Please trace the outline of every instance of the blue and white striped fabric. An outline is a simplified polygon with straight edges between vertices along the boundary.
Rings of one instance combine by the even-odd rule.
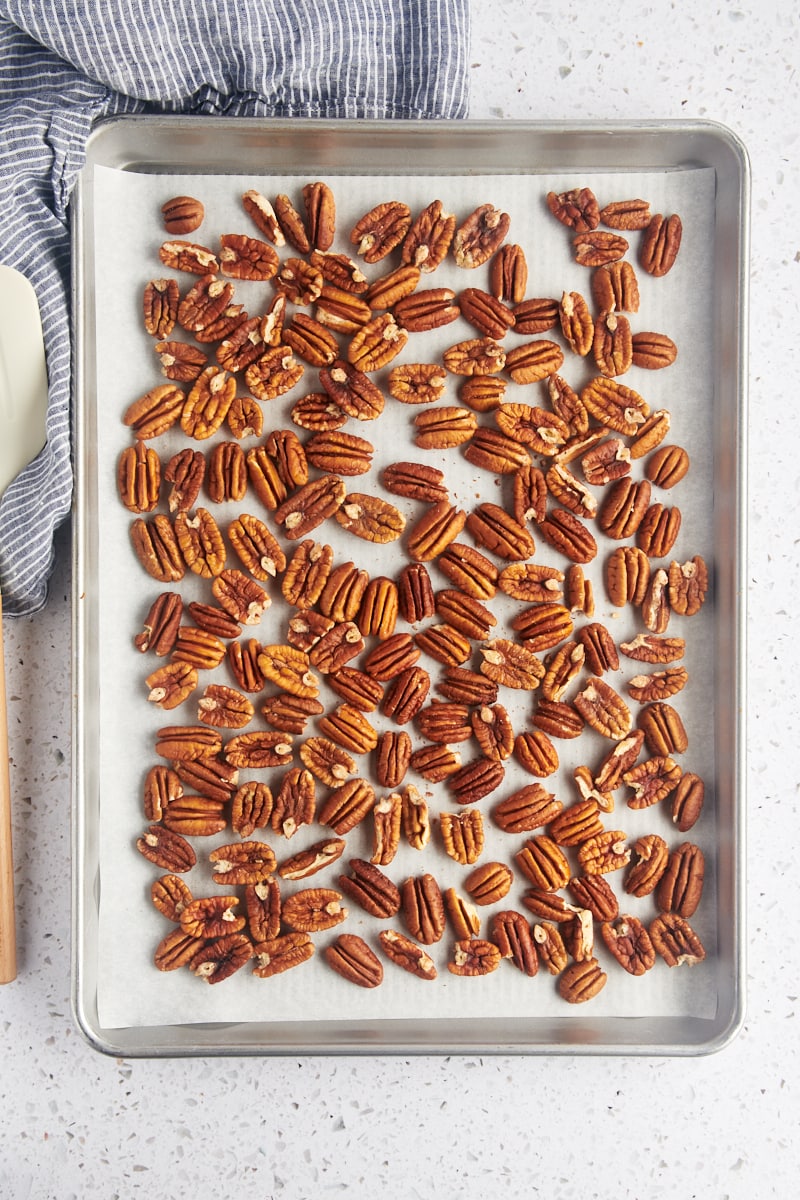
[[[31,614],[44,605],[53,558],[53,534],[71,506],[69,254],[68,204],[94,121],[130,111],[312,118],[455,118],[467,115],[470,0],[0,0],[0,262],[21,269],[36,289],[43,320],[50,387],[46,449],[9,487],[0,503],[0,578],[4,611],[11,615]]]

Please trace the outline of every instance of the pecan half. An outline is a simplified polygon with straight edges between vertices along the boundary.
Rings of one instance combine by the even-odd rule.
[[[379,986],[383,979],[383,967],[377,957],[362,938],[353,934],[341,934],[324,952],[326,961],[331,968],[344,979],[361,987],[372,988]]]
[[[294,932],[256,942],[253,950],[254,964],[253,975],[262,978],[270,978],[309,960],[314,955],[314,944],[306,933]]]
[[[680,248],[682,236],[682,221],[676,213],[665,218],[662,214],[654,214],[644,231],[639,251],[639,263],[647,273],[655,277],[662,277],[668,273],[674,265]]]
[[[452,242],[456,227],[456,218],[454,214],[444,213],[442,201],[434,200],[420,212],[411,225],[402,244],[401,256],[403,263],[412,263],[425,273],[433,272],[445,258]]]
[[[378,936],[381,946],[387,957],[394,963],[413,975],[425,980],[434,980],[437,975],[435,965],[430,956],[405,935],[395,930],[381,930]]]
[[[484,939],[474,937],[456,940],[453,953],[453,960],[448,963],[448,970],[453,974],[461,976],[483,976],[497,969],[501,960],[501,954],[499,948],[493,943]]]
[[[669,967],[685,965],[693,966],[703,961],[706,953],[701,940],[686,919],[675,913],[663,913],[654,919],[649,928],[651,940],[656,950]]]
[[[429,874],[409,877],[401,887],[402,914],[410,935],[417,941],[426,946],[440,941],[445,928],[445,917],[443,897],[436,880]]]
[[[293,931],[307,933],[321,932],[341,924],[347,917],[347,910],[341,905],[342,897],[336,890],[328,888],[307,888],[283,899],[282,918],[285,925]]]
[[[396,885],[375,865],[363,859],[353,858],[349,864],[349,875],[340,875],[337,880],[343,892],[362,907],[369,914],[380,919],[387,919],[397,914],[401,904],[400,892]]]
[[[411,211],[407,205],[398,201],[391,201],[378,204],[356,222],[350,233],[350,241],[367,263],[371,264],[382,260],[403,241],[411,226]]]

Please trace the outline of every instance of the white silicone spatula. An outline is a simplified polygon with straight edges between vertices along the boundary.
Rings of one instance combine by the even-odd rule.
[[[44,445],[48,387],[43,338],[38,302],[32,286],[24,276],[12,268],[0,265],[0,497],[14,477],[36,456]],[[16,938],[11,825],[11,808],[6,695],[2,632],[2,597],[0,593],[0,985],[16,978]]]

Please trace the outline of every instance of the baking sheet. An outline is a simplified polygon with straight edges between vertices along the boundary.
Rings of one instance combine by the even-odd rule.
[[[156,665],[133,649],[132,639],[160,585],[145,575],[133,556],[127,532],[132,519],[119,502],[115,480],[116,460],[129,438],[119,419],[129,403],[161,380],[151,344],[140,323],[141,294],[147,280],[165,273],[158,260],[160,204],[180,192],[199,196],[206,205],[206,223],[193,238],[213,247],[221,232],[254,232],[239,200],[246,188],[295,195],[313,175],[167,175],[94,167],[91,348],[96,355],[96,445],[83,464],[96,480],[90,579],[97,589],[97,722],[88,747],[97,753],[98,827],[86,831],[97,850],[96,1018],[104,1030],[191,1023],[327,1023],[425,1022],[433,1029],[458,1021],[547,1021],[585,1023],[588,1008],[601,1031],[604,1018],[712,1019],[719,1008],[722,976],[717,959],[723,915],[717,888],[718,847],[729,844],[716,801],[718,706],[716,611],[712,601],[692,620],[673,619],[669,632],[686,637],[691,683],[673,702],[685,720],[691,743],[681,763],[707,781],[703,818],[688,835],[675,835],[665,806],[633,813],[618,792],[615,812],[603,816],[605,827],[623,829],[631,842],[643,832],[660,832],[670,844],[697,840],[707,857],[706,888],[693,922],[709,954],[704,965],[670,971],[661,963],[639,980],[626,975],[600,946],[596,952],[609,981],[590,1006],[566,1006],[546,972],[530,980],[506,964],[485,979],[455,978],[446,969],[453,950],[450,933],[432,951],[440,976],[424,984],[386,963],[383,985],[368,993],[334,976],[319,953],[304,966],[269,980],[255,979],[247,968],[217,987],[207,987],[184,971],[161,975],[152,965],[153,950],[170,926],[149,904],[149,884],[161,872],[138,855],[133,844],[144,826],[140,799],[144,774],[153,761],[154,731],[164,724],[194,722],[196,698],[167,715],[147,705],[143,678]],[[642,300],[632,328],[667,332],[679,346],[678,362],[661,373],[632,369],[623,381],[673,416],[668,440],[688,447],[693,467],[678,489],[662,497],[680,505],[684,521],[672,558],[702,554],[713,567],[717,436],[717,241],[714,170],[708,168],[631,172],[614,171],[428,176],[329,175],[337,199],[337,249],[349,251],[344,235],[363,212],[382,199],[404,199],[415,211],[436,197],[462,218],[479,203],[492,202],[512,216],[509,240],[523,245],[529,261],[528,295],[559,295],[565,290],[589,291],[589,273],[571,259],[569,234],[543,207],[546,191],[591,185],[602,202],[642,195],[656,212],[680,212],[685,232],[678,264],[663,281],[637,272]],[[409,438],[415,408],[390,402],[377,422],[346,426],[376,446],[372,480],[348,479],[350,489],[373,491],[381,467],[400,458],[440,465],[464,507],[506,495],[508,484],[468,465],[458,450],[433,453],[415,448]],[[442,852],[436,832],[422,855],[403,845],[387,873],[397,882],[426,870],[461,891],[470,868],[455,864]],[[311,535],[334,546],[337,561],[353,560],[374,575],[397,571],[397,545],[371,547],[329,523]],[[568,805],[578,798],[570,770],[580,761],[596,766],[611,745],[589,731],[577,743],[557,742],[562,769],[544,784]],[[596,532],[601,551],[586,572],[595,585],[595,619],[608,625],[618,642],[640,626],[605,600],[601,565],[613,545]],[[423,361],[476,332],[461,320],[430,335],[414,335],[395,363]],[[331,885],[350,857],[370,857],[370,829],[368,821],[348,835],[348,850],[333,870],[294,887]],[[372,944],[380,925],[350,902],[347,924],[314,938],[319,951],[340,932],[361,932]],[[486,267],[469,273],[447,263],[420,286],[486,286]],[[303,382],[288,397],[265,404],[266,428],[291,428],[287,413],[297,396],[315,388],[310,367]],[[487,845],[481,860],[509,860],[525,836],[500,834],[486,818]],[[194,841],[200,865],[187,878],[196,896],[216,889],[202,865],[205,850],[232,839],[225,835]],[[287,842],[264,831],[280,861],[329,832],[315,824]],[[478,804],[486,816],[497,799],[533,781],[510,761],[502,788]],[[517,872],[511,892],[500,904],[481,910],[484,933],[494,909],[526,911],[519,898],[529,885]],[[532,712],[530,697],[500,689],[517,732]],[[457,809],[445,788],[408,776],[428,797],[432,812]],[[256,313],[272,287],[237,283],[237,300]],[[277,603],[251,633],[263,641],[282,640]],[[577,388],[594,372],[568,353],[561,373]],[[208,586],[191,576],[180,585],[185,598],[208,598]],[[639,666],[624,659],[612,685],[621,691]],[[507,398],[541,402],[537,388],[511,387]],[[622,904],[646,920],[655,913],[651,900]],[[412,524],[422,507],[390,496]],[[567,566],[540,543],[535,560]],[[441,403],[458,403],[455,377]],[[234,682],[223,666],[207,679]],[[169,438],[157,445],[165,462]],[[505,345],[528,340],[511,333]],[[619,873],[608,878],[621,894]],[[237,510],[254,511],[249,497]],[[435,586],[449,586],[434,570]]]

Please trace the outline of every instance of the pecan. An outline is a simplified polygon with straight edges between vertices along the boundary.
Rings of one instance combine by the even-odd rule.
[[[142,855],[157,866],[172,873],[186,873],[196,864],[196,856],[194,850],[184,837],[157,824],[151,824],[137,840],[136,847]]]
[[[523,561],[531,557],[535,550],[535,543],[529,531],[499,506],[489,501],[476,506],[466,519],[466,527],[478,545],[507,561]]]
[[[435,599],[429,573],[423,563],[410,563],[405,566],[399,575],[397,589],[398,611],[405,621],[413,625],[432,616],[435,611]]]
[[[497,623],[496,617],[478,600],[455,589],[444,589],[436,593],[435,603],[437,612],[449,625],[469,638],[482,641],[488,636],[490,631]]]
[[[560,996],[568,1002],[574,1004],[586,1002],[598,994],[607,983],[607,975],[603,972],[595,958],[591,957],[583,961],[574,962],[565,968],[559,979],[558,988]]]
[[[350,288],[344,288],[325,282],[315,306],[315,316],[319,324],[338,333],[349,335],[357,333],[372,317],[372,309],[363,297],[353,294]],[[320,269],[324,277],[325,269],[323,265]]]
[[[339,838],[328,838],[313,844],[285,861],[279,866],[278,871],[281,878],[293,881],[305,879],[317,873],[340,858],[346,847],[346,840]]]
[[[383,689],[379,681],[371,677],[363,670],[346,666],[327,677],[328,686],[341,698],[365,712],[372,712],[376,710],[383,696]]]
[[[315,698],[318,693],[318,682],[310,667],[310,661],[306,653],[289,645],[271,644],[262,647],[257,659],[258,667],[265,677],[275,683],[285,691],[295,696]]]
[[[172,832],[187,837],[206,837],[215,835],[223,831],[227,825],[224,802],[200,796],[185,796],[170,803],[164,813],[163,822],[165,827]]]
[[[400,908],[401,901],[399,889],[377,866],[363,859],[353,858],[349,864],[349,875],[340,875],[337,880],[343,892],[362,907],[369,914],[380,919],[387,919],[396,915]]]
[[[152,336],[161,339],[168,337],[174,328],[177,318],[179,303],[179,290],[177,282],[173,279],[159,279],[148,282],[143,292],[143,310],[145,331]]]
[[[456,300],[455,292],[448,288],[431,288],[415,292],[397,301],[393,310],[395,319],[400,327],[407,332],[420,332],[433,330],[452,323],[460,316],[460,308]]]
[[[324,713],[324,707],[318,700],[306,697],[294,696],[288,693],[279,693],[269,699],[261,706],[261,712],[267,724],[278,731],[286,734],[299,735],[303,733],[310,718]]]
[[[193,515],[182,511],[176,514],[174,522],[174,530],[177,541],[186,564],[192,572],[204,578],[214,578],[220,575],[225,568],[226,552],[223,536],[212,514],[205,508],[199,506]]]
[[[189,511],[194,505],[205,477],[206,461],[201,451],[185,448],[170,458],[163,472],[164,480],[173,484],[168,497],[168,506],[171,512]]]
[[[688,682],[688,672],[683,666],[675,666],[647,675],[637,675],[628,681],[628,691],[632,698],[640,702],[646,703],[656,700],[665,700],[679,692]]]
[[[439,556],[437,565],[459,590],[458,592],[446,591],[437,594],[438,610],[442,616],[448,615],[441,609],[441,596],[453,599],[461,595],[461,603],[471,600],[473,603],[490,599],[496,594],[499,571],[489,559],[470,546],[454,542]],[[481,627],[491,628],[496,622],[482,605],[473,610],[480,618]]]
[[[597,513],[597,501],[593,495],[566,467],[559,463],[555,463],[546,471],[545,478],[547,489],[555,501],[580,518],[592,519]]]
[[[397,322],[394,315],[388,311],[372,318],[354,334],[347,348],[347,361],[358,370],[365,372],[375,371],[387,365],[402,351],[408,340],[408,334]]]
[[[688,831],[698,820],[704,803],[705,789],[702,779],[692,772],[684,772],[672,796],[671,805],[671,816],[676,828],[683,833]]]
[[[506,243],[497,250],[492,259],[489,270],[490,289],[493,296],[499,300],[518,304],[524,300],[528,277],[528,269],[524,249],[519,245]]]
[[[243,625],[254,625],[259,623],[264,612],[270,605],[270,600],[266,592],[260,585],[236,569],[227,569],[220,572],[212,581],[212,593],[222,608]]]
[[[444,892],[443,897],[446,915],[455,933],[457,938],[470,939],[476,936],[480,930],[480,918],[476,906],[462,897],[451,887]]]
[[[646,706],[639,715],[638,722],[639,726],[644,732],[645,742],[652,755],[670,755],[674,753],[682,753],[688,748],[688,737],[679,714],[674,708],[665,702],[657,701]]]
[[[446,621],[432,625],[414,635],[417,647],[434,660],[447,666],[457,666],[467,661],[472,653],[472,645],[469,637]]]
[[[268,510],[275,511],[286,500],[288,492],[287,485],[280,475],[277,464],[267,451],[265,445],[249,449],[245,457],[250,484],[261,502]]]
[[[280,922],[282,902],[279,884],[273,877],[256,883],[246,884],[244,888],[244,900],[249,933],[257,942],[277,937],[280,931]]]
[[[206,247],[183,239],[175,239],[163,243],[159,248],[159,257],[162,263],[169,268],[200,275],[215,274],[219,269],[219,263],[212,251]]]
[[[182,662],[201,669],[212,669],[217,666],[224,660],[226,652],[225,645],[218,636],[208,630],[189,626],[181,626],[178,630],[174,648],[171,657],[171,662]]]
[[[222,750],[222,737],[217,731],[200,726],[165,726],[158,731],[155,746],[156,753],[165,758],[182,762],[214,758]]]
[[[529,336],[548,331],[559,325],[559,300],[552,298],[537,298],[524,299],[513,307],[513,311],[515,318],[515,331],[522,335]]]
[[[640,427],[635,437],[631,440],[629,448],[632,460],[646,456],[663,441],[670,429],[671,417],[667,409],[660,409],[651,413]]]
[[[649,405],[638,393],[614,379],[599,375],[583,388],[580,394],[581,401],[590,414],[604,426],[626,436],[634,436],[650,414]]]
[[[401,403],[412,404],[434,403],[441,398],[448,377],[443,369],[435,364],[414,363],[393,367],[387,378],[387,387],[390,394]]]
[[[479,670],[489,678],[504,686],[519,690],[534,690],[542,679],[545,669],[543,665],[533,652],[518,644],[505,639],[494,639],[481,648],[482,661]]]
[[[330,575],[333,559],[332,547],[304,539],[299,545],[287,565],[281,587],[284,598],[289,604],[297,606],[313,606],[319,599]]]
[[[588,838],[579,845],[577,852],[578,861],[585,874],[608,873],[627,866],[631,857],[631,850],[625,845],[625,833],[617,830],[606,830]]]
[[[182,912],[193,899],[191,891],[185,881],[175,874],[167,874],[154,881],[151,887],[150,895],[153,906],[169,920],[179,923]]]
[[[613,229],[626,230],[637,230],[646,228],[650,220],[649,203],[641,198],[608,203],[600,210],[599,217],[600,222]]]
[[[315,815],[316,795],[314,778],[309,771],[294,767],[286,772],[279,788],[275,795],[271,816],[271,827],[274,832],[288,838],[294,836],[298,829],[313,822]]]
[[[594,485],[605,485],[621,478],[631,471],[631,457],[628,448],[620,438],[608,438],[590,450],[581,457],[581,467],[587,483]]]
[[[275,287],[295,305],[304,306],[314,303],[321,294],[324,283],[322,272],[305,259],[290,257],[283,262],[274,279]]]
[[[587,839],[601,833],[603,828],[597,803],[594,798],[579,801],[563,809],[550,823],[550,836],[560,846],[576,846]]]
[[[591,288],[594,301],[599,311],[638,312],[640,299],[637,278],[632,264],[626,260],[620,260],[597,267],[592,273]]]
[[[319,732],[346,750],[356,754],[364,754],[376,749],[378,733],[358,709],[344,702],[322,717],[318,723]]]
[[[392,309],[397,302],[412,294],[420,282],[421,273],[417,267],[410,265],[402,265],[389,273],[373,281],[367,290],[365,298],[366,303],[373,309],[386,310]]]
[[[631,357],[633,365],[642,369],[655,370],[664,368],[672,364],[677,358],[677,347],[674,341],[665,334],[654,332],[638,332],[632,335]]]
[[[546,670],[541,685],[541,695],[548,700],[561,701],[569,685],[582,669],[585,661],[585,650],[580,641],[569,641],[548,656],[545,661]]]
[[[562,193],[550,192],[546,193],[546,204],[551,213],[563,224],[577,232],[585,232],[595,229],[599,222],[599,206],[593,191],[587,187],[570,189]]]
[[[315,432],[326,432],[341,428],[348,418],[326,393],[309,393],[298,399],[292,408],[290,415],[293,422],[302,428]]]
[[[473,269],[488,261],[503,242],[510,226],[510,217],[489,203],[478,206],[465,220],[455,232],[452,247],[456,264],[463,268]]]
[[[565,573],[565,604],[572,613],[582,613],[590,618],[594,612],[594,598],[592,581],[586,577],[580,564],[572,564]]]
[[[592,349],[595,362],[602,374],[609,377],[619,376],[628,371],[633,361],[633,344],[630,323],[624,315],[612,310],[601,312],[595,323]]]
[[[350,241],[367,263],[375,263],[384,258],[404,240],[411,224],[411,211],[407,205],[398,201],[391,201],[378,204],[356,222],[350,234]]]
[[[406,522],[405,516],[393,505],[379,497],[360,493],[351,493],[346,496],[334,514],[336,520],[341,527],[365,541],[382,544],[397,540],[403,532]]]
[[[702,556],[697,555],[682,564],[676,561],[670,564],[668,575],[668,597],[671,610],[682,616],[693,616],[700,610],[707,596],[709,584],[708,569]]]
[[[526,840],[521,849],[513,857],[524,875],[534,887],[544,891],[557,891],[568,883],[571,874],[568,861],[556,842],[546,834],[540,834]]]
[[[550,738],[544,730],[537,728],[519,733],[514,742],[514,758],[527,773],[539,778],[546,778],[555,773],[559,766],[559,756]]]
[[[601,936],[607,949],[628,973],[635,976],[641,976],[654,965],[656,956],[648,930],[636,916],[619,915],[616,919],[603,921],[600,927]]]
[[[381,930],[378,935],[379,941],[384,952],[391,961],[413,975],[425,980],[434,980],[437,975],[435,965],[430,956],[426,953],[410,939],[398,931],[392,930]]]
[[[385,639],[368,654],[363,662],[364,669],[369,676],[381,682],[386,682],[415,664],[420,657],[420,653],[411,634],[405,633],[396,633]]]
[[[599,527],[608,536],[615,539],[625,539],[633,536],[639,528],[648,509],[652,487],[647,479],[636,481],[627,477],[618,480],[610,486],[600,507],[597,518]]]
[[[654,451],[645,464],[645,475],[653,483],[665,489],[671,488],[683,479],[688,471],[690,463],[688,454],[682,447],[674,445],[665,445]]]
[[[571,635],[573,628],[573,622],[568,609],[558,603],[544,603],[521,610],[510,622],[511,627],[520,637],[525,648],[536,653],[551,648]]]
[[[193,974],[212,985],[228,978],[243,966],[253,956],[253,945],[243,932],[238,932],[220,937],[204,944],[193,957],[189,965]]]
[[[445,917],[443,897],[436,880],[429,874],[409,877],[400,889],[403,918],[410,934],[413,938],[424,945],[430,945],[439,941],[443,935],[445,926]]]
[[[440,812],[439,817],[440,828],[444,849],[449,856],[463,865],[470,865],[476,862],[483,850],[484,838],[482,814],[476,809],[467,809],[460,813]]]
[[[283,328],[283,341],[303,361],[315,367],[322,367],[332,364],[338,356],[339,346],[336,339],[323,324],[306,314],[301,312],[295,314],[289,324]]]
[[[376,750],[375,772],[377,781],[382,787],[395,788],[401,784],[406,774],[409,765],[412,749],[411,738],[404,730],[386,730],[379,735]]]
[[[666,868],[659,881],[655,891],[656,904],[662,913],[673,913],[685,919],[691,917],[697,909],[702,895],[704,879],[705,865],[704,856],[700,847],[693,843],[685,842],[678,846],[670,853]]]
[[[569,428],[556,414],[535,406],[517,403],[504,403],[495,410],[495,420],[502,431],[537,453],[547,456],[552,455],[565,444],[569,435]],[[538,502],[531,505],[536,519],[541,519],[542,513],[541,509],[542,497],[536,489]]]
[[[551,975],[559,975],[567,965],[568,957],[563,939],[557,927],[549,921],[544,921],[534,925],[532,933],[538,956],[542,964]]]
[[[117,478],[119,495],[125,507],[131,512],[140,513],[152,511],[158,505],[161,476],[161,465],[158,453],[139,439],[136,444],[123,450],[118,461]]]
[[[573,244],[575,260],[578,264],[588,267],[596,267],[619,260],[624,257],[629,248],[629,241],[620,235],[598,230],[578,234],[573,239]]]
[[[348,255],[316,249],[311,252],[309,259],[310,265],[320,271],[326,284],[322,293],[324,297],[329,286],[339,297],[344,293],[356,298],[369,290],[369,283],[359,265]]]
[[[176,771],[168,767],[159,764],[150,768],[146,775],[143,793],[143,802],[144,814],[148,821],[159,822],[170,802],[183,796],[183,786],[181,780]]]
[[[649,928],[650,937],[654,947],[669,967],[685,965],[694,966],[705,959],[705,950],[699,937],[684,917],[674,913],[663,913],[654,919]]]
[[[650,580],[650,564],[646,554],[639,547],[616,547],[606,561],[605,572],[606,591],[611,602],[618,608],[630,603],[638,607],[643,603]]]
[[[474,869],[465,880],[464,887],[475,903],[482,906],[496,903],[507,895],[514,878],[513,873],[508,866],[500,862],[488,862]]]
[[[430,678],[427,671],[416,665],[401,671],[393,677],[384,695],[382,706],[383,713],[397,724],[401,725],[409,722],[418,714],[426,699],[430,688]]]
[[[187,397],[180,416],[180,425],[186,435],[197,440],[205,440],[212,436],[220,428],[226,417],[236,391],[236,381],[234,377],[217,366],[211,365],[204,369],[193,385]]]
[[[346,562],[338,565],[331,570],[317,602],[317,606],[321,615],[332,618],[335,622],[354,621],[358,614],[365,591],[369,581],[369,576],[365,570],[357,568],[353,562]]]
[[[594,778],[594,786],[603,792],[611,792],[621,786],[624,774],[634,766],[644,743],[644,735],[642,731],[637,729],[617,742],[609,752],[596,772]]]
[[[258,358],[247,366],[244,375],[246,385],[253,396],[262,401],[273,400],[289,392],[300,380],[304,373],[304,366],[295,360],[292,350],[288,345],[281,344],[270,348]]]
[[[509,758],[513,751],[515,742],[514,733],[508,713],[501,704],[482,706],[471,714],[471,721],[474,735],[484,756],[495,761],[503,761]]]
[[[336,214],[334,197],[331,189],[326,183],[318,181],[304,185],[302,193],[307,220],[308,237],[310,248],[326,251],[331,247],[334,238]]]
[[[456,940],[453,953],[453,961],[448,962],[448,970],[455,975],[464,976],[482,976],[488,974],[497,969],[501,960],[500,950],[493,942],[473,937]]]
[[[210,497],[214,503],[223,503],[227,501],[241,502],[245,495],[247,484],[247,472],[244,452],[237,442],[223,441],[215,446],[210,456],[206,476],[206,486]]]
[[[341,836],[349,832],[359,824],[373,808],[375,801],[374,788],[366,781],[357,777],[345,782],[333,791],[320,810],[317,818],[319,823],[330,826],[336,834]]]
[[[145,682],[149,690],[147,700],[165,710],[171,710],[183,702],[196,689],[198,682],[197,669],[189,664],[181,662],[172,662],[161,667],[147,676]]]
[[[233,284],[220,280],[213,274],[204,274],[187,292],[178,305],[176,314],[178,323],[189,333],[198,334],[213,326],[222,316],[232,303],[234,292]]]
[[[270,978],[309,960],[314,955],[314,946],[308,934],[294,932],[288,934],[258,941],[253,950],[253,956],[256,961],[252,975],[262,978]]]
[[[139,517],[131,524],[130,535],[136,557],[150,576],[162,583],[174,583],[183,578],[185,570],[183,557],[172,524],[164,514],[157,514],[147,519]]]
[[[518,912],[507,910],[493,914],[490,925],[491,938],[502,958],[507,959],[524,974],[530,977],[535,976],[538,970],[538,958],[530,927],[524,916]]]
[[[477,412],[491,412],[501,404],[508,385],[506,381],[499,376],[477,374],[470,376],[464,377],[459,385],[458,392],[459,399],[470,408]]]
[[[357,621],[358,628],[363,636],[376,636],[383,639],[394,633],[399,607],[399,590],[394,581],[384,576],[376,576],[369,581],[361,599]]]
[[[331,968],[344,979],[361,987],[371,988],[379,986],[383,979],[383,967],[373,952],[362,938],[353,934],[341,934],[324,952],[326,961]]]
[[[569,881],[568,888],[576,902],[582,909],[589,911],[597,921],[612,921],[618,916],[619,908],[615,893],[603,874],[575,876]]]
[[[238,932],[245,927],[246,918],[233,912],[239,901],[236,895],[193,899],[184,909],[180,918],[180,925],[184,932],[195,938],[214,938]]]
[[[664,557],[669,554],[677,538],[680,529],[682,517],[680,509],[676,507],[669,508],[658,502],[650,505],[644,515],[636,533],[637,544],[651,559]]]
[[[505,434],[488,428],[478,428],[466,449],[464,456],[467,461],[474,465],[497,474],[514,474],[529,465],[530,461],[528,453],[524,445]]]
[[[409,784],[403,791],[401,797],[401,821],[403,834],[411,848],[418,851],[423,850],[430,840],[431,834],[430,816],[427,802],[417,788]]]
[[[464,527],[467,517],[466,512],[452,504],[447,500],[441,500],[431,505],[425,513],[407,533],[406,548],[410,558],[419,562],[428,562],[440,555],[459,535]]]
[[[311,481],[299,489],[275,509],[274,516],[277,524],[283,527],[285,536],[291,540],[303,538],[330,516],[334,515],[345,499],[346,489],[344,482],[336,475],[328,474]]]
[[[531,722],[540,731],[550,736],[569,740],[580,736],[584,728],[584,720],[582,716],[572,704],[562,701],[549,700],[542,697],[538,703]]]
[[[622,777],[624,783],[632,789],[633,794],[628,800],[628,806],[633,809],[645,808],[659,802],[672,792],[679,782],[682,773],[680,768],[669,756],[656,756],[627,770]]]
[[[134,638],[134,644],[141,653],[152,651],[158,658],[169,654],[174,647],[183,613],[183,604],[180,594],[175,592],[163,592],[156,599],[151,606],[144,621],[142,629]]]
[[[215,800],[226,805],[232,798],[238,785],[239,771],[237,767],[226,764],[219,756],[185,761],[175,760],[174,769],[184,787],[191,787],[203,797]]]
[[[557,924],[565,924],[571,921],[576,911],[575,907],[559,894],[550,891],[537,888],[529,888],[524,894],[522,898],[524,905],[536,916],[546,922],[553,922]]]
[[[397,792],[392,792],[376,801],[372,811],[373,823],[372,853],[370,860],[374,864],[384,866],[392,862],[398,850],[402,826],[402,796]]]
[[[603,679],[595,676],[591,678],[586,687],[575,697],[574,705],[589,726],[605,736],[617,741],[626,736],[631,731],[632,717],[628,706],[619,694]]]
[[[291,738],[280,732],[254,731],[233,736],[226,744],[224,750],[225,761],[234,766],[255,769],[286,765],[291,761],[292,753]]]
[[[432,744],[413,751],[409,766],[429,782],[441,782],[460,768],[462,760],[459,752],[453,750],[447,745]]]
[[[277,541],[263,521],[247,513],[242,513],[228,525],[227,534],[232,547],[242,563],[257,580],[264,582],[284,571],[286,564],[285,554]]]
[[[402,243],[401,255],[403,263],[412,263],[425,273],[433,272],[445,258],[452,242],[456,227],[456,218],[454,214],[445,213],[441,201],[435,199],[414,219]]]
[[[498,577],[498,586],[503,593],[517,600],[529,602],[537,602],[559,598],[564,574],[556,568],[532,563],[511,564],[502,570]]]
[[[340,670],[344,665],[363,651],[364,641],[357,626],[353,622],[343,621],[334,624],[330,630],[321,637],[309,651],[310,664],[324,674],[331,674]]]
[[[479,288],[466,288],[459,294],[459,302],[462,316],[484,336],[499,340],[514,326],[515,320],[513,312],[502,301],[491,294]]]
[[[682,221],[676,213],[665,218],[662,214],[654,214],[645,228],[639,250],[639,263],[647,273],[655,277],[662,277],[670,271],[674,264],[679,251],[682,237]]]
[[[650,576],[641,607],[643,622],[648,629],[657,634],[664,633],[668,626],[671,613],[668,596],[668,572],[662,568],[657,568]]]
[[[568,292],[564,291],[559,304],[559,321],[562,334],[573,352],[582,357],[587,355],[592,348],[595,331],[594,322],[585,299],[579,292]]]
[[[461,376],[490,375],[503,369],[507,362],[506,352],[499,342],[489,337],[467,339],[448,348],[442,353],[442,361],[449,372]]]
[[[347,917],[347,910],[341,905],[342,897],[336,890],[328,888],[308,888],[297,892],[284,899],[282,909],[282,920],[291,931],[307,933],[320,932],[334,927],[342,923]]]
[[[473,436],[478,426],[476,416],[468,410],[457,406],[440,406],[436,408],[426,409],[414,418],[414,425],[419,429],[414,439],[416,445],[424,449],[442,449],[455,447],[469,441]]]
[[[169,971],[178,969],[189,964],[197,953],[205,944],[204,940],[192,937],[178,927],[170,932],[159,944],[155,950],[154,959],[155,966],[161,971]]]
[[[564,359],[563,352],[557,343],[545,339],[512,347],[505,356],[505,367],[511,379],[515,382],[521,384],[533,383],[544,379],[561,369]]]
[[[279,258],[272,246],[260,239],[241,234],[223,234],[220,239],[219,265],[222,274],[238,279],[265,281],[271,279],[276,275],[279,265]]]
[[[263,235],[275,245],[282,246],[286,243],[273,207],[266,197],[254,189],[249,189],[243,193],[241,198],[243,207]]]
[[[320,369],[319,376],[322,386],[339,408],[348,416],[362,421],[375,419],[383,411],[385,400],[380,388],[369,378],[368,374],[344,359],[337,359],[331,366]]]
[[[539,525],[541,535],[548,545],[562,553],[573,562],[585,564],[593,560],[597,553],[597,544],[590,530],[572,513],[565,509],[553,509]]]
[[[610,670],[615,671],[619,668],[619,660],[616,647],[613,639],[607,628],[599,622],[592,622],[582,627],[576,635],[578,642],[584,647],[586,665],[593,675],[599,676]]]
[[[496,790],[502,783],[505,776],[505,769],[501,762],[481,757],[466,764],[447,777],[446,784],[458,804],[464,805],[473,804]]]
[[[267,828],[273,805],[273,795],[267,784],[261,781],[249,781],[237,789],[233,797],[231,807],[231,825],[234,831],[244,838],[250,837],[256,828]]]
[[[300,758],[311,773],[332,789],[341,787],[349,776],[355,771],[355,762],[348,752],[326,737],[310,737],[300,746]]]

